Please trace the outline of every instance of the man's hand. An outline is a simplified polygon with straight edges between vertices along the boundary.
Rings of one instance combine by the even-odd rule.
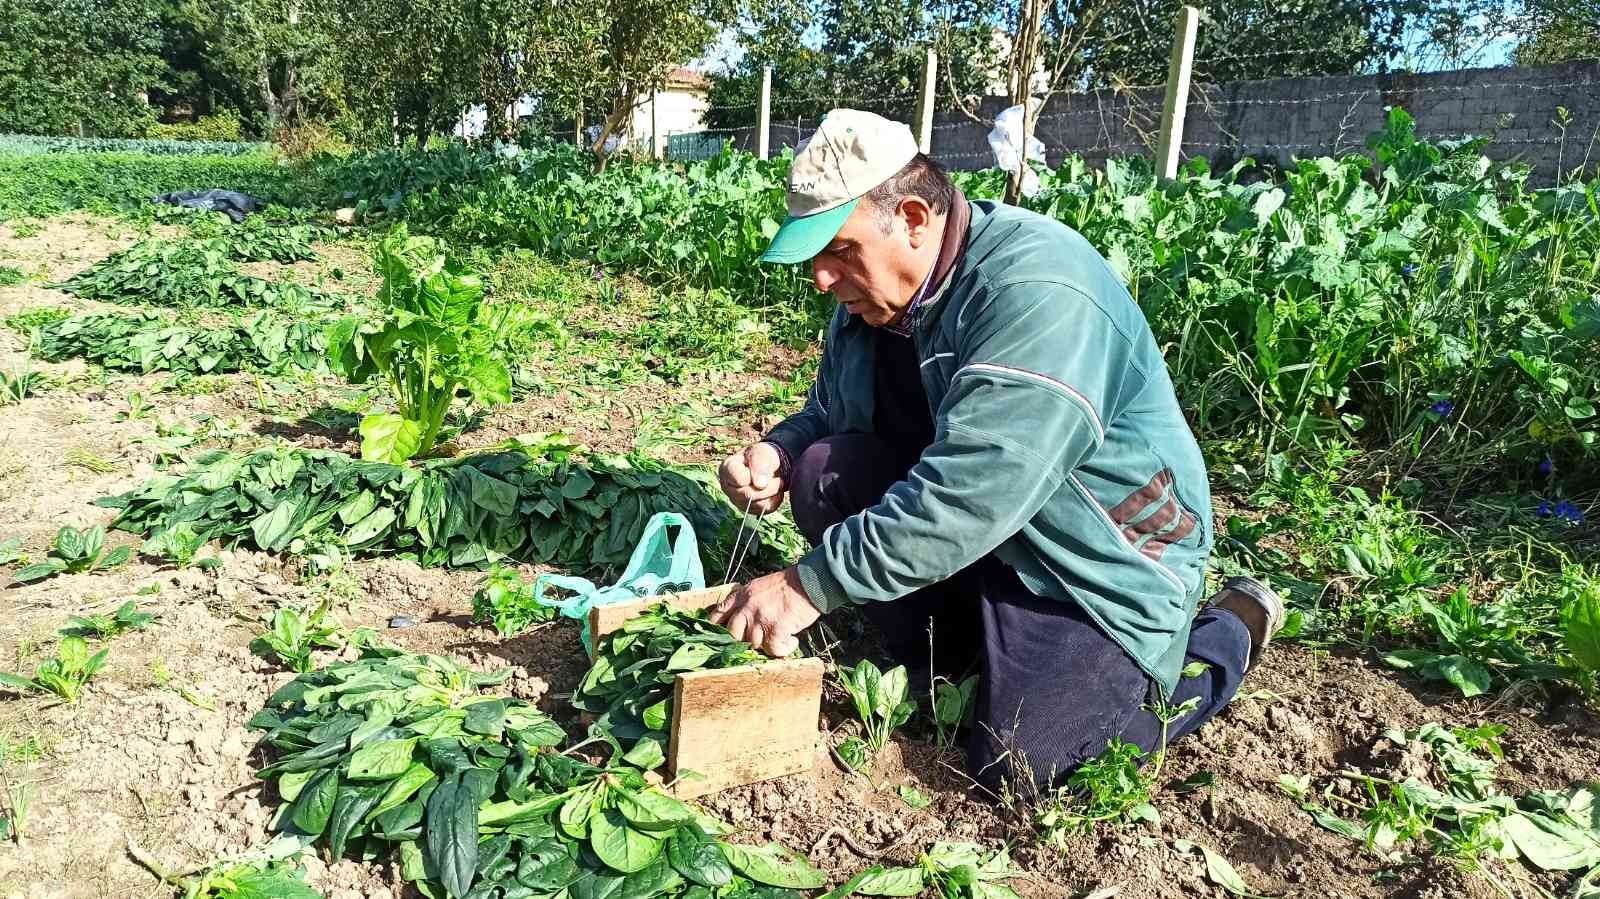
[[[722,489],[740,512],[746,511],[747,503],[749,510],[761,514],[775,512],[781,505],[787,487],[778,474],[781,463],[780,455],[773,445],[761,441],[727,457],[720,467],[719,478]]]
[[[756,579],[740,587],[715,607],[711,616],[712,621],[727,628],[735,639],[742,640],[771,656],[782,657],[791,654],[798,646],[797,635],[819,619],[820,613],[807,598],[800,586],[795,568],[791,567],[782,571]]]

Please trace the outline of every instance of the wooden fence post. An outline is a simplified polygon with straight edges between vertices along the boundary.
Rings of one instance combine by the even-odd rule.
[[[1154,170],[1160,177],[1173,178],[1177,174],[1200,13],[1196,8],[1186,5],[1181,8],[1178,16],[1172,49]]]
[[[764,66],[763,70],[759,101],[757,127],[757,153],[758,159],[765,160],[770,157],[771,95],[772,71],[771,66]]]
[[[925,67],[917,111],[917,133],[919,150],[924,154],[931,153],[931,137],[933,120],[937,64],[937,52],[931,48],[926,51]]]
[[[583,109],[580,104],[575,112],[574,123],[575,131],[574,144],[581,149],[585,146],[584,135],[583,137],[584,118]]]
[[[652,92],[650,103],[650,119],[652,150],[652,157],[656,160],[664,160],[667,155],[667,136],[660,131],[658,117],[658,106],[659,92]]]

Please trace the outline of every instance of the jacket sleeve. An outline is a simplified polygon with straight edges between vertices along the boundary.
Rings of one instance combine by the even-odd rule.
[[[773,428],[763,439],[780,447],[786,468],[794,463],[807,448],[830,433],[826,374],[830,368],[829,352],[834,341],[830,341],[818,366],[816,376],[801,410],[785,419]],[[790,473],[786,470],[781,473],[786,479]]]
[[[958,338],[956,371],[937,415],[934,441],[903,481],[892,486],[880,503],[827,529],[820,544],[798,562],[798,577],[809,599],[824,613],[852,601],[891,600],[947,578],[981,558],[1021,530],[1078,466],[1104,442],[1105,424],[1143,377],[1129,367],[1132,343],[1091,297],[1065,284],[1032,282],[1003,287],[987,297],[973,296],[959,314],[973,316]]]

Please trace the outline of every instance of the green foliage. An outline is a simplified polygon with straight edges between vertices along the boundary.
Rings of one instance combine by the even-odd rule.
[[[310,836],[332,855],[399,856],[401,873],[430,895],[487,896],[512,888],[534,895],[569,890],[576,896],[723,896],[729,899],[798,899],[791,890],[819,887],[826,875],[777,846],[754,847],[722,843],[695,809],[647,785],[639,771],[626,767],[603,769],[550,750],[566,740],[561,728],[526,702],[478,692],[510,673],[476,674],[446,659],[369,648],[361,659],[301,675],[276,693],[250,723],[280,755],[257,775],[275,782],[284,803],[273,826]]]
[[[61,630],[62,635],[105,640],[117,637],[127,632],[146,628],[156,617],[155,613],[139,612],[135,599],[124,603],[112,614],[97,614],[86,616],[70,616],[70,626]]]
[[[293,368],[316,370],[323,365],[327,336],[320,323],[265,310],[253,314],[208,321],[172,319],[152,311],[137,311],[126,314],[83,314],[41,327],[36,352],[40,358],[54,362],[78,357],[108,368],[144,373],[168,371],[178,375],[218,374],[239,371],[279,372]]]
[[[240,141],[242,137],[242,122],[237,112],[230,109],[222,109],[213,114],[201,116],[194,122],[158,123],[150,127],[148,134],[151,139],[169,141],[202,141],[220,144]]]
[[[1488,859],[1519,860],[1545,870],[1600,873],[1600,821],[1594,817],[1595,785],[1580,785],[1564,792],[1536,791],[1517,798],[1501,794],[1495,789],[1497,761],[1503,755],[1496,740],[1503,727],[1485,726],[1465,731],[1428,722],[1413,731],[1388,730],[1383,736],[1400,752],[1419,752],[1430,767],[1425,777],[1409,776],[1400,781],[1347,771],[1337,776],[1358,786],[1355,801],[1337,793],[1330,782],[1317,801],[1312,796],[1309,779],[1281,778],[1279,785],[1323,828],[1363,842],[1367,850],[1394,864],[1408,861],[1417,849],[1426,848],[1472,870],[1484,870]],[[1361,823],[1352,822],[1338,812],[1356,813]]]
[[[269,200],[287,199],[305,192],[299,170],[281,166],[265,155],[153,155],[138,153],[43,154],[16,156],[0,153],[0,220],[19,217],[42,217],[78,209],[108,212],[147,206],[151,196],[201,185],[221,185]]]
[[[38,393],[49,381],[48,375],[30,369],[20,362],[18,368],[11,372],[0,371],[0,407],[18,404],[30,396]]]
[[[416,467],[359,461],[339,453],[279,447],[238,454],[217,451],[198,456],[182,474],[157,477],[129,493],[99,501],[100,505],[122,510],[113,526],[148,538],[144,552],[167,556],[166,536],[181,523],[192,529],[192,539],[250,545],[266,551],[311,554],[331,543],[359,555],[393,554],[429,565],[480,566],[493,555],[597,573],[624,565],[650,517],[659,510],[686,513],[699,534],[714,535],[732,514],[708,473],[674,469],[640,458],[597,457],[582,465],[569,457],[570,447],[515,448],[429,463]],[[709,539],[701,544],[710,569],[724,546]]]
[[[132,554],[129,546],[117,547],[108,553],[104,551],[105,527],[96,525],[87,529],[81,530],[65,525],[59,530],[45,561],[23,567],[13,574],[15,585],[44,579],[62,573],[79,573],[116,568],[126,563]]]
[[[23,283],[28,279],[28,275],[21,269],[13,266],[4,265],[0,265],[0,287],[12,286]]]
[[[51,154],[143,154],[155,156],[234,156],[265,155],[269,145],[262,143],[240,142],[236,140],[198,140],[123,138],[96,138],[0,134],[0,156],[21,156]]]
[[[913,866],[896,868],[875,867],[852,879],[853,891],[858,895],[903,897],[930,896],[940,899],[1018,899],[1018,894],[1000,881],[1015,875],[1007,850],[1002,848],[989,853],[976,844],[937,842]]]
[[[671,700],[676,674],[695,670],[727,668],[759,661],[763,657],[744,642],[736,641],[724,628],[710,623],[702,614],[684,613],[664,603],[655,605],[598,641],[589,671],[572,696],[574,707],[598,716],[590,731],[627,750],[627,760],[645,769],[652,768],[664,761],[672,717]]]
[[[57,648],[57,655],[40,663],[31,678],[15,674],[0,672],[0,687],[23,693],[34,692],[50,692],[70,704],[75,704],[84,686],[103,665],[109,652],[108,647],[90,656],[86,642],[81,637],[71,636],[62,639]]]
[[[93,133],[120,136],[139,136],[154,119],[154,110],[141,94],[158,82],[166,67],[161,57],[160,13],[155,5],[144,0],[3,0],[0,4],[0,47],[7,48],[0,61],[0,133],[17,132],[40,134]]]
[[[324,648],[337,648],[345,644],[336,625],[327,622],[328,603],[324,602],[308,613],[286,606],[276,608],[271,615],[267,630],[251,641],[250,648],[253,653],[264,658],[275,658],[291,670],[301,674],[312,669],[312,652]]]
[[[183,899],[321,899],[322,894],[304,883],[305,870],[289,858],[264,858],[219,864],[189,878],[184,888]]]
[[[1600,578],[1579,566],[1569,566],[1563,570],[1559,587],[1562,594],[1562,635],[1567,658],[1574,679],[1583,691],[1592,697],[1600,692]]]
[[[33,307],[8,316],[3,320],[8,327],[26,336],[31,335],[35,329],[72,317],[73,311],[65,307]]]
[[[916,708],[915,704],[909,697],[907,672],[904,666],[897,666],[887,672],[881,672],[870,659],[863,659],[853,668],[841,666],[839,670],[841,685],[849,695],[866,731],[866,743],[873,753],[881,752],[895,729],[910,719]]]
[[[301,233],[240,226],[240,233],[207,240],[145,240],[116,253],[55,286],[80,298],[126,305],[153,305],[185,308],[227,306],[267,306],[297,311],[312,307],[328,307],[328,301],[315,292],[290,282],[272,282],[242,274],[232,260],[236,258],[257,258],[253,254],[264,254],[264,258],[275,258],[274,254],[287,253],[292,258],[309,258],[310,248]]]
[[[553,620],[556,614],[555,608],[534,601],[529,584],[523,580],[517,571],[497,564],[491,567],[488,575],[479,585],[472,598],[472,621],[483,624],[491,624],[501,637],[513,636],[522,632],[535,623]]]
[[[1064,787],[1040,806],[1035,812],[1034,823],[1042,841],[1063,850],[1069,836],[1091,832],[1097,825],[1155,819],[1156,813],[1150,801],[1155,782],[1153,775],[1140,769],[1145,753],[1135,744],[1114,737],[1100,754],[1086,761],[1069,776]]]
[[[359,385],[379,377],[391,386],[399,413],[372,413],[363,418],[360,427],[364,460],[395,463],[430,454],[458,390],[486,407],[511,401],[510,371],[497,350],[505,313],[486,304],[482,279],[448,260],[431,238],[411,237],[402,225],[383,239],[376,253],[376,270],[385,279],[378,296],[381,318],[361,314],[341,319],[329,330],[329,366]]]
[[[935,729],[935,744],[948,749],[954,746],[958,730],[970,724],[976,708],[975,695],[978,682],[978,675],[971,675],[956,684],[942,677],[936,677],[933,681],[932,710]]]

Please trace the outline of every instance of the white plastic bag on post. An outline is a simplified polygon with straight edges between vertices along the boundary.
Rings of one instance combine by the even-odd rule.
[[[987,137],[998,167],[1008,172],[1015,171],[1021,164],[1020,160],[1023,106],[1017,105],[1005,109],[996,117],[995,124]],[[1040,191],[1039,178],[1030,166],[1025,166],[1022,174],[1021,193],[1030,198]],[[1035,137],[1029,136],[1027,143],[1027,156],[1029,160],[1045,163],[1045,145]],[[1029,99],[1032,116],[1037,116],[1041,103],[1036,99]]]

